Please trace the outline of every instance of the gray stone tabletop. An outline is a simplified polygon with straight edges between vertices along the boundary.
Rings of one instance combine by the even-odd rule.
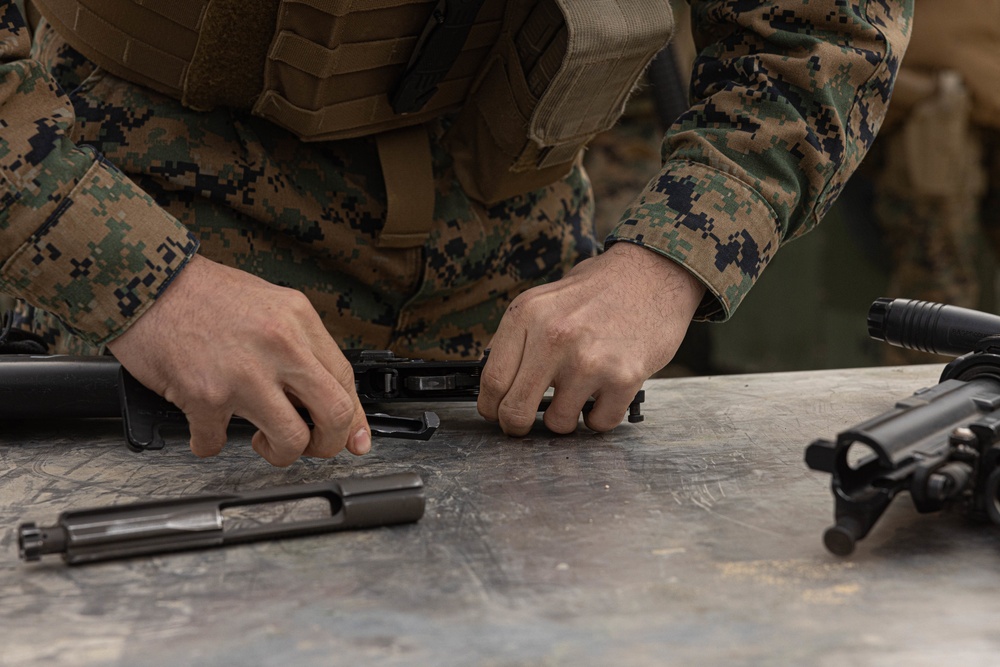
[[[377,440],[370,456],[301,461],[286,469],[271,468],[239,438],[214,459],[198,460],[181,444],[141,455],[126,450],[117,421],[0,424],[0,665],[489,665],[894,665],[989,664],[1000,654],[1000,529],[953,514],[918,515],[907,497],[898,498],[851,558],[829,555],[820,540],[834,513],[828,478],[803,465],[804,447],[889,408],[895,401],[937,381],[941,366],[908,367],[653,380],[646,384],[645,423],[623,424],[608,434],[551,435],[540,425],[526,438],[510,439],[479,418],[472,404],[437,405],[443,427],[429,442]],[[17,526],[25,520],[49,525],[65,510],[221,491],[237,491],[407,471],[418,472],[425,482],[427,513],[415,524],[71,566],[54,556],[29,564],[17,557]]]

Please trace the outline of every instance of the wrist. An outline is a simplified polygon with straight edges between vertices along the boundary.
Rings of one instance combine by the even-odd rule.
[[[706,287],[696,275],[681,264],[650,247],[627,241],[620,241],[610,246],[604,254],[610,261],[642,274],[644,284],[652,290],[662,294],[670,294],[674,300],[679,300],[688,306],[692,315],[705,296]]]

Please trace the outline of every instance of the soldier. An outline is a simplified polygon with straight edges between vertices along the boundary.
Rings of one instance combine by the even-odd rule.
[[[555,432],[572,432],[588,396],[597,400],[585,423],[600,432],[618,425],[641,382],[670,361],[692,318],[724,320],[732,314],[781,243],[817,225],[866,151],[882,119],[908,35],[909,0],[846,4],[838,0],[692,1],[698,56],[692,80],[693,105],[663,138],[664,167],[627,206],[601,254],[595,256],[590,185],[578,159],[585,140],[611,124],[641,69],[669,36],[669,12],[664,0],[635,0],[624,13],[616,3],[485,2],[472,23],[459,14],[470,4],[365,3],[364,11],[337,4],[180,0],[163,9],[123,0],[37,0],[43,19],[32,39],[12,1],[0,1],[0,175],[0,287],[57,320],[82,344],[109,349],[138,379],[185,410],[196,455],[219,453],[231,414],[247,417],[259,427],[252,447],[274,465],[288,465],[299,457],[368,452],[370,434],[339,345],[389,348],[403,355],[440,358],[479,355],[487,343],[493,348],[481,380],[480,413],[514,436],[530,430],[543,392],[556,389],[544,423]],[[425,48],[431,65],[453,50],[454,66],[432,89],[399,72],[423,71]],[[317,423],[311,432],[292,407],[304,403]],[[343,34],[369,38],[362,45],[333,43]],[[358,62],[392,64],[373,75]],[[388,72],[393,113],[385,112]],[[382,34],[405,24],[405,35]]]

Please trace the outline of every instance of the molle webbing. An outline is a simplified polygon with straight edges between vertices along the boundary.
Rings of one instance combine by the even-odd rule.
[[[434,204],[425,123],[449,112],[456,117],[443,141],[450,152],[458,180],[472,198],[488,204],[544,187],[568,174],[589,139],[615,124],[635,83],[653,56],[668,42],[673,27],[669,0],[482,0],[335,0],[33,0],[43,15],[72,47],[115,75],[171,95],[189,107],[205,110],[220,106],[250,111],[287,129],[306,142],[376,135],[391,209],[381,243],[399,247],[419,245]],[[428,56],[435,75],[435,92],[403,114],[394,112],[392,101],[422,38],[438,25],[461,26],[461,30]],[[467,34],[459,54],[452,48]]]
[[[172,0],[168,3],[143,0],[32,0],[44,17],[71,46],[103,68],[118,76],[150,87],[177,98],[182,99],[189,66],[197,47],[202,19],[209,0]]]
[[[363,136],[394,128],[421,123],[461,107],[480,65],[500,33],[505,0],[485,0],[457,63],[428,104],[418,112],[401,117],[393,112],[387,96],[405,69],[419,37],[437,3],[433,0],[33,0],[43,15],[70,44],[101,67],[122,78],[139,83],[179,99],[189,107],[205,110],[220,106],[253,111],[308,140],[328,140]]]
[[[170,0],[166,3],[155,0],[32,0],[44,16],[71,45],[100,66],[118,76],[147,86],[181,100],[186,105],[196,109],[210,109],[220,105],[249,109],[259,95],[263,84],[264,63],[273,33],[280,0]]]
[[[300,136],[315,140],[351,138],[424,122],[461,107],[482,64],[500,34],[506,0],[486,0],[479,11],[460,56],[429,102],[413,114],[399,115],[393,111],[389,97],[405,71],[419,39],[438,4],[437,0],[283,0],[265,71],[264,90],[254,108],[254,113],[283,125]]]
[[[613,125],[642,70],[669,38],[673,23],[668,0],[488,0],[463,6],[478,8],[461,51],[429,100],[412,113],[395,114],[390,100],[414,54],[421,35],[450,9],[459,12],[464,3],[426,0],[32,0],[69,44],[113,74],[174,96],[189,107],[205,110],[220,106],[252,111],[310,141],[352,138],[423,123],[448,112],[461,112],[468,122],[452,134],[468,143],[479,181],[500,168],[519,175],[510,186],[523,192],[538,181],[525,173],[553,169],[536,188],[567,168],[589,138]],[[483,160],[476,156],[480,138],[495,144],[499,154]]]

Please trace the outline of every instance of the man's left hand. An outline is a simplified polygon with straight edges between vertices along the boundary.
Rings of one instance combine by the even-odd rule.
[[[554,388],[552,403],[544,414],[544,423],[553,432],[568,433],[576,429],[584,403],[593,396],[596,405],[585,417],[585,424],[595,431],[605,432],[620,424],[631,402],[645,380],[671,361],[706,290],[700,281],[678,264],[650,250],[628,242],[618,242],[601,255],[578,264],[561,280],[526,291],[512,301],[492,340],[490,355],[481,376],[478,410],[486,420],[498,421],[505,434],[526,435],[536,420],[538,407],[549,386]]]

